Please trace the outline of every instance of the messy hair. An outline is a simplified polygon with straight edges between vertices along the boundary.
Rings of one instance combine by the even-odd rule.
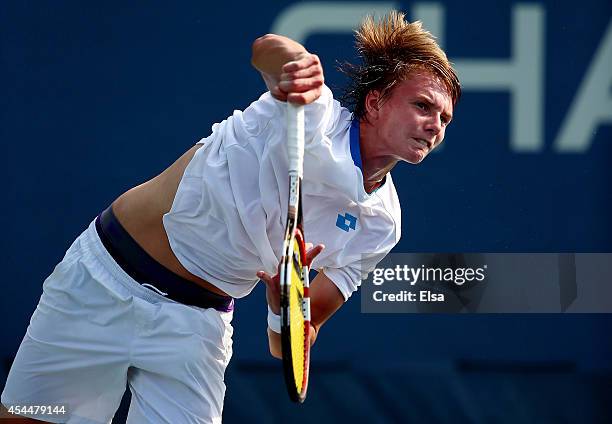
[[[408,78],[415,71],[427,71],[439,78],[448,91],[454,107],[461,94],[461,87],[456,73],[443,50],[439,47],[432,35],[423,28],[420,21],[410,23],[405,21],[403,12],[392,11],[377,22],[370,16],[366,17],[355,32],[356,48],[362,63],[358,64],[344,63],[338,68],[349,77],[349,82],[342,97],[343,103],[352,108],[356,118],[363,118],[366,114],[365,101],[367,94],[375,89],[381,93],[381,103],[386,100],[395,86]]]

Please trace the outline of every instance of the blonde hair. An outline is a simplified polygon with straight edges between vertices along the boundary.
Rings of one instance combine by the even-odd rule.
[[[385,100],[391,93],[395,86],[405,80],[415,71],[428,71],[439,78],[447,89],[454,107],[461,94],[461,87],[456,73],[443,50],[439,47],[432,35],[423,29],[421,21],[410,23],[405,21],[405,15],[397,11],[392,11],[377,22],[370,16],[365,18],[355,33],[357,51],[362,61],[360,65],[345,63],[339,69],[349,77],[349,83],[342,98],[345,104],[353,107],[354,114],[359,118],[365,117],[365,98],[370,91],[377,90],[381,93],[381,101]]]

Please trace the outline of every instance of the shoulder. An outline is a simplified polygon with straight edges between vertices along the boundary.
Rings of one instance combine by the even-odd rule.
[[[285,123],[284,119],[286,106],[286,102],[274,98],[269,91],[264,93],[255,101],[250,104],[244,111],[240,113],[243,121],[249,129],[251,133],[257,133],[263,131],[268,125],[269,121],[274,121],[276,125],[285,127]],[[334,98],[332,92],[328,86],[324,85],[320,97],[312,103],[304,106],[306,130],[307,134],[320,129],[327,130],[330,123],[333,123],[333,118],[337,116],[341,106]]]
[[[318,197],[319,203],[317,212],[314,217],[310,217],[310,228],[329,246],[324,253],[335,254],[343,258],[335,264],[349,263],[357,259],[360,255],[372,253],[387,253],[397,244],[401,236],[401,210],[399,202],[392,180],[388,179],[381,189],[366,198],[351,200],[344,191],[333,190]],[[345,260],[350,257],[354,259]]]
[[[401,217],[401,207],[393,179],[390,173],[388,173],[386,179],[385,183],[372,195],[376,195],[380,199],[383,206],[385,210],[399,220]]]
[[[401,208],[394,184],[390,174],[388,174],[384,185],[370,195],[366,195],[357,202],[356,215],[357,223],[356,227],[355,241],[360,245],[367,245],[371,251],[389,251],[399,242],[401,235]]]
[[[378,215],[385,216],[389,231],[394,245],[398,242],[401,236],[401,206],[391,174],[389,173],[386,178],[385,184],[378,189],[372,196],[374,196],[380,200],[380,211]]]

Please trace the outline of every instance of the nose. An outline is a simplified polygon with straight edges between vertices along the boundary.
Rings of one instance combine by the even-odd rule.
[[[431,115],[427,121],[426,123],[425,130],[429,133],[434,136],[436,136],[441,132],[443,128],[440,114],[434,113],[436,114]]]

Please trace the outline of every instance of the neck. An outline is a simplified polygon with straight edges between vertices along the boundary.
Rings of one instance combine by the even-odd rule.
[[[364,188],[368,194],[377,188],[385,177],[398,162],[398,160],[388,155],[380,154],[376,141],[376,136],[374,128],[368,123],[363,120],[360,123],[360,145],[362,164],[362,169],[364,180]]]

